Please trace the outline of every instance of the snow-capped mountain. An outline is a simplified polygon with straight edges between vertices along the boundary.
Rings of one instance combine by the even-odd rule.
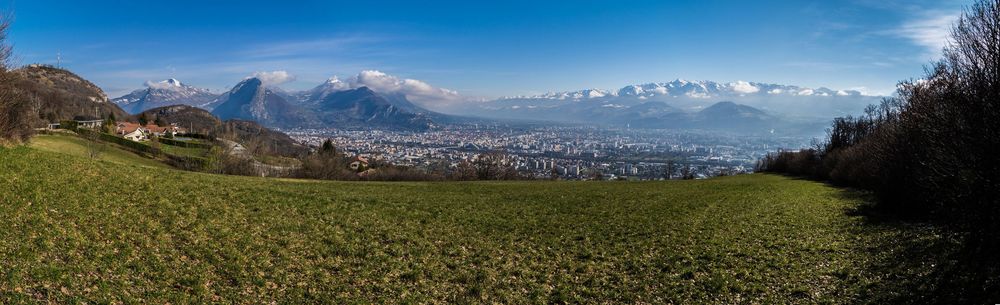
[[[834,90],[826,88],[811,88],[789,85],[739,81],[724,83],[709,81],[690,81],[678,79],[670,82],[652,83],[629,85],[616,90],[589,89],[576,91],[547,93],[538,95],[505,97],[476,105],[476,109],[467,109],[477,115],[490,117],[521,118],[526,116],[535,119],[546,119],[547,114],[534,115],[526,112],[548,112],[544,109],[562,108],[568,105],[578,108],[607,107],[623,109],[654,101],[665,103],[670,106],[688,112],[695,112],[721,101],[730,101],[764,110],[774,114],[794,117],[827,118],[857,113],[867,105],[877,103],[882,97],[868,95],[856,90]],[[565,115],[565,111],[553,115]]]
[[[208,90],[187,85],[180,82],[179,80],[171,78],[160,82],[146,82],[146,88],[134,91],[127,95],[111,100],[116,104],[128,112],[133,114],[154,108],[173,105],[187,105],[210,109],[211,103],[219,96]]]
[[[365,86],[355,87],[343,86],[334,78],[310,90],[299,92],[287,92],[273,86],[268,85],[258,78],[250,77],[220,96],[212,113],[222,119],[235,119],[252,120],[268,126],[288,128],[298,127],[377,128],[406,129],[425,129],[433,126],[431,119],[432,113],[409,102],[404,95],[378,93]]]
[[[294,95],[298,105],[316,115],[320,121],[329,126],[356,127],[368,126],[377,127],[386,127],[396,129],[426,129],[433,125],[430,117],[438,115],[411,103],[404,94],[397,92],[378,92],[366,86],[360,86],[344,82],[333,76],[325,82],[312,89],[300,92]]]
[[[511,99],[541,99],[580,100],[600,98],[619,97],[654,98],[658,97],[689,98],[716,98],[743,97],[752,95],[765,96],[865,96],[862,92],[855,90],[833,90],[826,88],[820,88],[814,89],[796,86],[741,81],[722,83],[710,81],[690,81],[678,79],[673,81],[664,83],[651,83],[631,85],[615,90],[588,89],[568,92],[556,92],[530,96],[518,96],[501,98],[500,100]]]

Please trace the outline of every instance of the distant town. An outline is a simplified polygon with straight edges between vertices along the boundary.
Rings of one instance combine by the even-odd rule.
[[[282,130],[305,145],[318,146],[329,138],[340,151],[350,156],[360,156],[397,165],[425,167],[444,166],[453,167],[462,162],[474,160],[480,154],[492,152],[504,153],[515,168],[536,178],[547,178],[556,175],[561,179],[573,180],[608,179],[646,180],[675,179],[685,174],[698,178],[752,172],[755,162],[769,152],[806,147],[811,139],[799,137],[748,136],[713,132],[612,128],[585,126],[526,126],[471,125],[451,125],[437,130],[420,132],[376,130],[304,129]]]

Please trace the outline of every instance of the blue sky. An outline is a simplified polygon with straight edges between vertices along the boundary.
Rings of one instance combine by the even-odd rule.
[[[62,65],[100,85],[113,97],[142,87],[144,82],[174,77],[193,85],[222,91],[257,71],[285,71],[294,77],[282,86],[289,89],[308,89],[335,75],[345,78],[366,70],[378,70],[397,77],[417,79],[434,86],[455,90],[465,97],[488,98],[590,88],[616,89],[628,84],[669,81],[677,78],[726,82],[740,80],[840,89],[865,88],[872,94],[889,94],[899,80],[921,76],[924,66],[938,55],[948,25],[969,1],[832,0],[820,1],[446,1],[116,1],[0,0],[0,8],[14,11],[16,19],[10,34],[21,63],[56,63],[56,53],[62,53]]]

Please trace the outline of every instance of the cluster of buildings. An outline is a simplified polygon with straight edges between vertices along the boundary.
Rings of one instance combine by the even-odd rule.
[[[516,127],[502,126],[457,125],[425,132],[374,130],[300,129],[284,131],[297,140],[308,145],[317,145],[330,138],[338,150],[352,156],[361,156],[400,165],[436,167],[456,167],[459,163],[474,161],[480,154],[498,152],[506,153],[509,163],[522,172],[539,178],[557,176],[563,179],[633,179],[648,180],[680,177],[684,172],[696,177],[706,177],[724,173],[751,172],[756,161],[770,151],[783,147],[805,147],[810,139],[800,138],[727,135],[713,132],[617,129],[571,126]]]
[[[136,123],[126,122],[115,122],[114,134],[123,138],[138,142],[147,140],[154,136],[158,137],[173,136],[186,133],[187,130],[174,124],[166,126],[159,126],[155,124],[148,124],[144,125]],[[75,121],[77,128],[93,129],[97,130],[102,128],[106,122],[105,120],[77,120]],[[47,129],[55,129],[60,128],[60,123],[51,123],[47,125]]]
[[[159,137],[170,136],[174,136],[187,132],[184,128],[176,126],[176,124],[172,124],[167,126],[159,126],[155,124],[150,124],[142,125],[137,123],[125,122],[117,122],[115,128],[115,134],[122,137],[136,142],[148,140],[149,138],[154,136]]]

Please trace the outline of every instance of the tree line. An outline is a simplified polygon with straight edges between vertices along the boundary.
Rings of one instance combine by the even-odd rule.
[[[996,155],[1000,142],[1000,11],[997,0],[981,0],[967,9],[952,28],[949,45],[943,49],[943,58],[928,67],[922,79],[899,82],[896,96],[884,99],[879,105],[869,106],[861,116],[839,118],[834,121],[823,144],[794,152],[781,152],[768,155],[758,162],[758,171],[784,173],[830,181],[835,184],[869,190],[878,197],[877,208],[893,213],[941,223],[968,234],[964,252],[989,269],[980,272],[996,274],[1000,269],[1000,199],[1000,156]],[[993,278],[991,288],[1000,287]]]

